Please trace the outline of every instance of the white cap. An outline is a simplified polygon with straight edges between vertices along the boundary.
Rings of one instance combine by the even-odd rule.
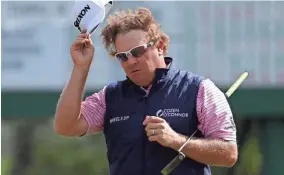
[[[84,28],[87,29],[87,33],[91,34],[97,27],[103,21],[110,10],[112,6],[113,2],[112,0],[90,0],[88,1],[75,1],[72,11],[73,26],[80,31]]]

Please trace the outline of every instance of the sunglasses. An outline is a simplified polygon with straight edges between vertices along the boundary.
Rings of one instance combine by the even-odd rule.
[[[147,44],[143,44],[135,47],[129,50],[130,51],[116,53],[115,56],[118,60],[122,62],[126,62],[128,59],[128,55],[130,55],[137,58],[138,57],[142,56],[146,51],[146,49],[154,45],[154,42],[151,42]]]

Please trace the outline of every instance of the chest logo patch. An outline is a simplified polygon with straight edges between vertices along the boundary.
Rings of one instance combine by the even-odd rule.
[[[110,119],[109,122],[112,123],[123,121],[130,119],[129,118],[129,116],[121,116],[119,117],[115,117]]]
[[[170,108],[168,109],[160,109],[156,112],[156,116],[163,117],[183,117],[187,118],[188,117],[188,113],[184,113],[180,112],[180,110],[176,108]]]

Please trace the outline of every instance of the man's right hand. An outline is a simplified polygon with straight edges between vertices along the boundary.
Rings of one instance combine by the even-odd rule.
[[[81,69],[87,70],[88,71],[92,62],[94,55],[94,48],[93,43],[91,39],[90,34],[87,34],[85,28],[82,32],[76,39],[73,43],[70,49],[70,53],[75,67]]]

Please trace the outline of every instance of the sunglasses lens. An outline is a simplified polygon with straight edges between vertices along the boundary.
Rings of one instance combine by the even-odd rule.
[[[118,60],[123,62],[127,61],[128,58],[126,54],[124,53],[119,53],[121,54],[117,54],[116,56]]]
[[[139,57],[143,55],[146,51],[146,49],[142,46],[135,48],[129,52],[133,55],[131,56],[138,57]]]

